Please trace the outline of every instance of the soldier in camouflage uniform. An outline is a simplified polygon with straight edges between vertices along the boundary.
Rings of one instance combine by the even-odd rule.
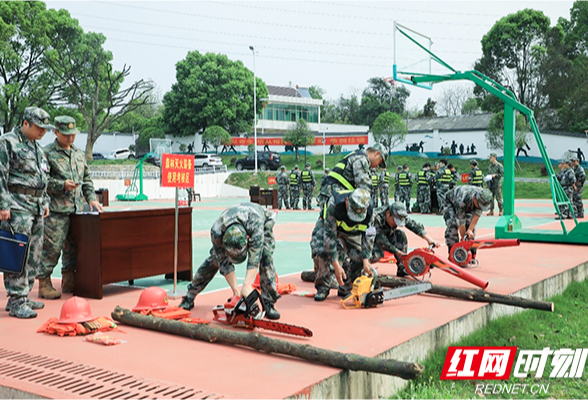
[[[373,206],[376,207],[378,206],[379,193],[380,185],[380,177],[378,173],[377,172],[376,168],[371,168],[370,170],[372,187],[371,188],[371,195]]]
[[[574,211],[576,218],[584,218],[583,193],[584,184],[586,180],[586,174],[583,168],[580,164],[577,156],[572,156],[570,159],[575,176],[575,181],[573,197],[573,201]]]
[[[357,188],[362,188],[371,192],[371,179],[370,168],[375,168],[379,166],[385,166],[385,152],[380,144],[375,144],[366,150],[360,149],[356,150],[350,153],[337,163],[328,175],[327,180],[318,197],[319,209],[323,209],[324,204],[328,201],[333,191],[349,190],[353,190]]]
[[[57,116],[54,121],[56,140],[44,148],[50,169],[47,192],[50,198],[50,215],[44,220],[44,236],[41,268],[37,272],[37,278],[39,282],[39,298],[56,299],[61,297],[61,293],[52,286],[51,274],[62,254],[62,292],[67,293],[72,293],[74,288],[74,276],[76,260],[76,246],[71,237],[70,226],[70,215],[83,211],[84,197],[92,210],[103,211],[102,207],[97,200],[84,152],[73,144],[77,133],[76,122],[71,116]]]
[[[444,218],[446,226],[445,235],[445,242],[448,248],[449,254],[453,245],[467,237],[472,241],[475,237],[475,229],[482,212],[488,210],[492,202],[492,193],[487,189],[466,185],[462,185],[449,190],[446,194],[445,199]]]
[[[488,169],[488,174],[492,175],[492,179],[488,183],[488,188],[492,192],[493,198],[490,209],[489,216],[494,215],[494,201],[496,200],[498,207],[499,211],[499,215],[503,215],[503,207],[502,184],[502,179],[504,175],[504,169],[501,163],[497,163],[497,157],[496,153],[492,153],[489,155],[490,163]]]
[[[394,198],[394,200],[395,202],[400,201],[401,192],[400,190],[399,179],[399,175],[402,171],[402,166],[397,166],[397,171],[395,175]]]
[[[277,174],[278,194],[278,209],[282,209],[282,203],[286,209],[290,209],[288,192],[289,188],[289,178],[286,172],[286,167],[281,165],[281,172]]]
[[[303,197],[303,209],[312,210],[312,196],[314,188],[316,185],[316,181],[313,173],[311,169],[311,165],[308,161],[305,166],[305,170],[301,172],[301,177]]]
[[[560,183],[565,193],[570,201],[571,202],[573,198],[574,189],[576,180],[574,171],[571,167],[571,164],[569,160],[564,160],[566,161],[562,161],[562,169],[561,174]],[[570,209],[568,205],[560,205],[559,207],[561,218],[573,219],[572,214]],[[559,217],[555,218],[559,220]]]
[[[405,205],[400,202],[396,202],[388,206],[375,209],[374,225],[377,230],[370,261],[374,264],[384,256],[384,250],[395,255],[397,262],[397,276],[407,276],[405,266],[398,262],[402,256],[407,254],[407,237],[404,231],[397,228],[404,227],[426,240],[428,244],[438,248],[440,244],[427,234],[423,225],[416,221],[408,217]]]
[[[4,283],[9,300],[5,308],[11,316],[19,318],[34,318],[38,314],[33,310],[44,308],[44,303],[31,300],[29,294],[34,284],[36,273],[41,264],[43,241],[43,218],[49,216],[49,199],[46,193],[48,165],[44,152],[37,141],[43,138],[47,129],[53,129],[49,116],[44,110],[34,107],[25,108],[20,127],[16,127],[10,132],[0,136],[0,215],[0,229],[7,230],[12,228],[14,232],[27,235],[29,239],[28,257],[21,273],[3,272]]]
[[[389,206],[389,191],[390,173],[387,171],[385,166],[381,167],[380,180],[380,198],[382,206]]]
[[[261,302],[267,318],[272,319],[280,319],[280,314],[274,307],[275,303],[280,297],[276,288],[276,272],[274,266],[273,255],[275,248],[273,229],[275,223],[276,214],[257,204],[246,202],[226,209],[215,222],[211,229],[211,236],[212,246],[209,257],[205,260],[196,272],[192,281],[188,286],[187,294],[183,297],[179,307],[190,310],[194,307],[194,298],[203,291],[219,270],[225,278],[233,292],[233,296],[246,297],[254,290],[252,284],[259,268],[261,292]],[[247,260],[247,270],[241,291],[239,289],[235,272],[235,264],[240,264]]]
[[[478,162],[476,160],[472,159],[470,162],[471,170],[469,174],[468,180],[468,184],[474,186],[479,187],[483,187],[483,177],[484,179],[483,173],[478,166]]]
[[[402,172],[397,175],[399,180],[398,181],[400,192],[398,201],[405,203],[408,214],[410,212],[411,189],[413,184],[412,177],[409,171],[409,165],[404,163]]]
[[[419,205],[419,209],[422,214],[426,214],[431,213],[431,185],[433,180],[433,176],[430,171],[431,166],[428,162],[424,164],[422,169],[418,172],[417,177],[417,202]]]
[[[373,209],[369,190],[361,188],[353,191],[335,191],[332,195],[321,213],[313,231],[311,242],[311,255],[317,262],[315,285],[317,292],[314,297],[315,301],[324,301],[329,294],[330,289],[334,287],[333,274],[339,286],[338,294],[342,297],[347,295],[355,278],[361,275],[362,270],[371,275],[371,265],[369,261],[371,255],[375,230],[373,226]]]
[[[300,185],[301,183],[300,177],[300,173],[298,165],[295,165],[294,169],[290,172],[289,176],[290,192],[290,204],[291,208],[295,210],[299,210]]]
[[[453,181],[454,177],[451,171],[447,166],[447,160],[443,159],[439,161],[439,168],[436,173],[435,178],[437,185],[437,196],[439,209],[438,215],[442,215],[445,204],[445,197],[446,193],[450,190],[451,182]]]

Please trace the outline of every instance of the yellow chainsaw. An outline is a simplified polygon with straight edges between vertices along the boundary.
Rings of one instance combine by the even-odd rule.
[[[341,304],[345,309],[362,308],[371,308],[376,307],[385,301],[390,300],[397,299],[425,292],[431,289],[432,285],[428,282],[424,282],[385,290],[378,285],[377,280],[377,274],[376,270],[372,268],[372,276],[363,275],[355,279],[351,292],[348,296],[341,300]]]

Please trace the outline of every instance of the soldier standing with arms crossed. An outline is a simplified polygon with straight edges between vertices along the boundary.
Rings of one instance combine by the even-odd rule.
[[[576,218],[584,218],[583,195],[584,184],[586,180],[586,174],[583,168],[580,164],[577,156],[572,156],[570,159],[575,176],[576,179],[575,184],[573,196],[573,201],[574,211]]]
[[[489,155],[490,163],[488,169],[488,174],[492,176],[492,180],[488,182],[489,188],[492,193],[493,197],[490,208],[490,211],[487,215],[491,216],[494,215],[494,201],[496,200],[498,207],[500,216],[504,215],[503,214],[503,207],[502,184],[502,179],[504,175],[504,169],[502,164],[498,163],[496,153],[492,153]]]
[[[445,204],[445,195],[450,188],[451,183],[453,179],[453,174],[450,169],[446,167],[447,165],[447,160],[443,159],[439,161],[439,168],[436,173],[435,177],[437,185],[437,194],[438,204],[439,208],[438,215],[442,215]]]
[[[560,182],[561,185],[570,202],[572,201],[574,192],[576,180],[574,170],[570,167],[572,163],[568,160],[562,162],[562,168]],[[572,213],[568,205],[560,205],[559,207],[560,213],[562,218],[567,219],[572,219]],[[559,220],[559,216],[555,218]]]
[[[398,182],[400,191],[399,200],[397,201],[405,203],[406,208],[408,213],[410,213],[410,208],[411,190],[413,182],[412,181],[412,176],[409,171],[409,165],[404,163],[403,167],[403,171],[398,174]]]
[[[278,194],[278,209],[282,209],[282,203],[286,209],[290,209],[289,202],[288,192],[289,188],[289,178],[286,172],[286,167],[281,165],[281,171],[277,174]]]
[[[54,121],[56,140],[44,149],[50,168],[47,190],[50,200],[50,214],[45,220],[42,259],[42,265],[36,274],[39,282],[39,297],[47,299],[57,299],[61,297],[61,293],[52,286],[51,275],[61,255],[62,259],[61,281],[62,293],[73,293],[77,247],[71,237],[70,226],[70,215],[83,211],[84,197],[92,210],[103,211],[102,207],[97,200],[84,152],[74,145],[76,135],[79,131],[73,118],[68,116],[57,116]]]
[[[424,164],[422,169],[418,172],[417,177],[417,201],[421,214],[427,214],[431,212],[431,184],[433,180],[433,177],[430,171],[430,164],[428,162]]]
[[[291,208],[295,210],[299,210],[300,184],[300,173],[298,165],[295,165],[294,169],[291,172],[289,176],[290,190],[290,204]]]
[[[24,111],[21,125],[0,137],[0,214],[1,228],[7,230],[13,229],[17,233],[29,235],[28,257],[21,273],[3,273],[5,289],[9,298],[5,308],[11,316],[19,318],[35,318],[38,314],[33,310],[43,308],[44,304],[30,299],[29,294],[34,284],[36,273],[41,264],[43,241],[43,219],[49,215],[49,199],[46,194],[48,165],[44,152],[37,141],[43,138],[47,129],[53,129],[48,112],[36,107],[27,107]]]
[[[303,209],[312,210],[312,195],[314,188],[316,185],[316,181],[313,173],[311,170],[311,165],[308,161],[305,166],[305,170],[301,172],[301,177],[303,197]]]
[[[380,182],[380,198],[382,206],[389,206],[389,191],[390,173],[387,171],[385,166],[381,167]]]

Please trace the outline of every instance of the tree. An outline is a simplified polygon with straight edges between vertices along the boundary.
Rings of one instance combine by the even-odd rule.
[[[284,143],[289,143],[293,145],[295,149],[295,157],[298,162],[300,160],[298,151],[300,147],[305,147],[314,143],[315,138],[308,127],[306,121],[301,118],[291,127],[285,135],[283,139]]]
[[[61,98],[69,104],[75,105],[83,115],[88,127],[88,133],[86,145],[86,158],[91,160],[94,144],[103,132],[116,120],[144,105],[151,103],[150,92],[155,88],[151,81],[140,80],[123,89],[121,87],[125,79],[130,73],[130,66],[124,65],[121,71],[115,71],[111,64],[113,57],[111,52],[104,50],[103,45],[106,39],[104,35],[90,32],[85,34],[74,19],[74,25],[68,21],[62,24],[56,23],[56,35],[53,39],[53,48],[46,51],[46,61],[48,65],[56,75],[60,76],[64,83],[59,94]]]
[[[399,144],[405,141],[406,136],[408,132],[407,126],[401,116],[392,112],[386,112],[378,116],[376,119],[371,130],[375,141],[385,146],[388,150],[388,158],[390,159],[391,150]]]
[[[424,113],[424,117],[434,117],[437,115],[435,111],[435,108],[436,102],[431,100],[431,98],[428,98],[426,104],[425,104],[423,109]]]
[[[243,65],[242,61],[231,61],[226,55],[210,53],[202,54],[197,51],[188,52],[187,58],[176,63],[176,83],[172,85],[171,91],[165,94],[163,101],[165,107],[164,114],[167,132],[176,136],[191,136],[198,132],[203,132],[210,126],[218,125],[222,127],[232,135],[239,133],[252,131],[254,118],[253,73]],[[267,87],[261,79],[257,78],[256,83],[257,90],[256,97],[258,110],[262,110],[262,99],[269,97]]]
[[[489,123],[485,135],[486,143],[490,149],[504,149],[504,111],[498,113],[494,114]],[[525,116],[517,112],[515,112],[515,147],[518,148],[523,147],[529,143],[531,131],[529,123],[526,120]]]
[[[406,106],[406,101],[411,93],[402,85],[397,88],[380,77],[373,77],[368,80],[368,87],[363,91],[362,95],[361,104],[359,110],[360,123],[367,125],[371,127],[377,117],[383,113],[389,111],[399,114],[403,114]]]
[[[480,109],[477,99],[473,97],[466,99],[461,108],[461,114],[464,115],[473,115],[477,113]]]
[[[482,46],[483,56],[475,65],[475,69],[483,73],[513,92],[519,102],[537,111],[546,105],[546,96],[541,93],[544,80],[540,73],[540,66],[545,56],[545,40],[550,28],[550,19],[540,11],[526,9],[509,15],[499,20],[482,39]],[[481,88],[476,86],[475,92],[482,100],[482,110],[498,111],[502,105],[500,101]]]
[[[62,19],[73,21],[67,12],[51,10],[47,10],[44,3],[35,1],[29,2],[0,2],[0,122],[3,126],[5,132],[10,131],[22,115],[26,107],[31,106],[45,107],[60,85],[57,77],[44,65],[44,55],[46,50],[51,44],[55,20]]]
[[[218,153],[218,147],[223,144],[226,145],[230,144],[231,140],[231,136],[223,127],[215,125],[207,128],[206,129],[203,134],[202,139],[206,143],[211,145],[215,148],[215,152]]]
[[[165,139],[166,135],[165,134],[163,121],[161,115],[149,119],[148,121],[139,133],[138,142],[138,152],[145,152],[150,150],[150,139]]]
[[[470,84],[455,84],[453,85],[444,85],[442,89],[442,93],[437,102],[437,104],[440,110],[440,114],[444,116],[455,116],[460,115],[464,104],[473,92]]]

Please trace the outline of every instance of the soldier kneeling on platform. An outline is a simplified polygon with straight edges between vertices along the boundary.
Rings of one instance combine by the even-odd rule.
[[[243,203],[226,209],[211,227],[211,235],[212,247],[210,251],[210,255],[197,270],[192,281],[188,286],[188,291],[178,306],[190,311],[194,306],[194,299],[210,282],[218,271],[224,276],[233,292],[233,296],[246,298],[253,290],[252,284],[259,268],[261,292],[261,300],[265,315],[269,319],[280,319],[280,314],[274,307],[275,302],[280,298],[276,288],[276,275],[273,259],[273,253],[275,249],[275,240],[273,234],[273,227],[275,223],[276,214],[257,204],[249,203]],[[244,263],[247,259],[247,270],[241,291],[238,287],[234,264]]]
[[[408,247],[406,233],[402,230],[397,228],[405,227],[417,235],[426,240],[428,244],[439,248],[439,243],[426,233],[424,226],[420,223],[408,217],[407,211],[405,205],[400,202],[394,202],[388,207],[380,207],[375,210],[374,225],[376,229],[376,235],[371,257],[370,262],[375,263],[379,260],[384,257],[384,250],[395,255],[397,262],[397,276],[402,277],[407,275],[405,267],[400,261],[401,256],[406,256]]]

